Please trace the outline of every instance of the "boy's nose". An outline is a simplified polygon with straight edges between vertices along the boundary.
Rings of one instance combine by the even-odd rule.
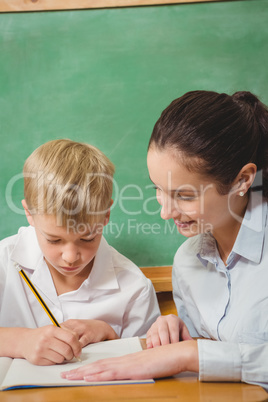
[[[68,248],[67,250],[66,248],[62,254],[62,257],[65,262],[71,265],[72,264],[73,264],[78,260],[80,255],[78,250],[73,248]]]

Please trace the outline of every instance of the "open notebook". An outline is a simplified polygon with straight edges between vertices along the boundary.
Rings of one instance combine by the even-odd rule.
[[[142,380],[129,380],[102,382],[97,382],[73,381],[69,381],[60,377],[60,373],[95,361],[101,359],[111,357],[116,357],[131,353],[134,353],[142,350],[139,338],[136,337],[132,338],[128,338],[101,342],[89,345],[84,348],[81,355],[82,363],[75,360],[58,365],[48,366],[36,366],[23,359],[13,359],[5,357],[0,357],[0,390],[8,390],[18,388],[45,387],[80,386],[101,385],[137,383],[153,383],[154,379]]]

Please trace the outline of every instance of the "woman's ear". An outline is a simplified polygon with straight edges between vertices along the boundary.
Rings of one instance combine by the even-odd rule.
[[[247,192],[253,183],[254,180],[257,172],[257,166],[253,163],[249,163],[245,165],[244,165],[242,169],[240,171],[235,180],[233,188],[235,193],[240,196],[244,196]]]
[[[32,226],[34,226],[34,221],[32,216],[29,210],[26,202],[24,198],[21,202],[23,207],[25,211],[26,217],[28,221],[28,223]]]

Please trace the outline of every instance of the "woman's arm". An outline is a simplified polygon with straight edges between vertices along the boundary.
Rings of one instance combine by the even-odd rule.
[[[260,385],[268,391],[268,343],[252,344],[233,343],[201,339],[198,340],[199,360],[199,376],[201,381],[218,381],[245,382]]]
[[[63,372],[61,377],[71,380],[83,379],[86,381],[107,381],[129,379],[141,379],[165,377],[174,375],[184,371],[189,371],[198,372],[198,357],[197,342],[193,340],[166,345],[154,348],[116,358],[105,359],[68,372]]]

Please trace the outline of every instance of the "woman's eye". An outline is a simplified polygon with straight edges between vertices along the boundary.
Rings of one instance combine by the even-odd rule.
[[[48,243],[52,244],[56,244],[60,242],[60,239],[55,240],[51,240],[47,239]]]
[[[195,194],[179,193],[179,192],[175,194],[175,198],[176,198],[183,201],[192,201],[196,199],[197,197],[197,195]]]
[[[177,198],[183,201],[192,201],[196,199],[196,198],[197,197],[193,196],[177,195]]]
[[[197,195],[195,194],[187,194],[171,191],[170,196],[173,197],[175,198],[173,199],[178,199],[184,201],[192,201],[196,199],[197,197]],[[159,197],[162,191],[160,187],[154,186],[153,189],[156,190],[157,194],[158,198]]]

